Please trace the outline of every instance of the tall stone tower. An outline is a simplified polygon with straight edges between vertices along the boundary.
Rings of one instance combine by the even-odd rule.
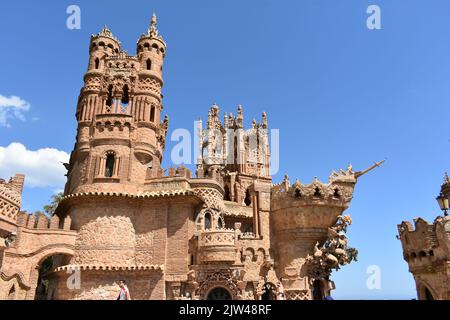
[[[137,40],[137,52],[135,56],[128,55],[122,48],[119,41],[106,26],[100,33],[91,37],[88,69],[84,77],[84,85],[79,96],[76,114],[78,125],[76,141],[69,163],[65,165],[68,170],[65,196],[56,213],[61,218],[72,217],[72,229],[78,231],[73,254],[68,265],[55,271],[52,283],[54,296],[59,299],[98,299],[105,295],[111,298],[116,294],[110,291],[102,293],[89,291],[88,287],[112,287],[120,278],[140,277],[135,283],[137,297],[159,299],[164,297],[164,283],[161,273],[166,261],[167,240],[168,204],[156,203],[159,195],[150,194],[150,182],[164,176],[161,166],[169,118],[161,119],[162,108],[163,64],[166,53],[166,44],[158,33],[156,15],[152,16],[150,28]],[[68,270],[80,270],[83,287],[78,290],[69,290],[65,286]],[[172,203],[172,208],[181,215],[193,212],[188,196],[181,207]],[[188,217],[184,216],[176,220],[184,224]],[[99,269],[108,271],[98,274]],[[170,199],[171,194],[164,194]],[[132,270],[137,272],[130,276]]]
[[[88,70],[84,77],[85,84],[80,93],[76,114],[78,129],[75,147],[68,165],[68,180],[65,191],[66,194],[99,190],[108,191],[124,191],[135,192],[144,184],[145,180],[162,175],[161,163],[168,123],[168,117],[161,123],[163,79],[162,75],[163,63],[166,52],[166,45],[156,28],[156,16],[154,15],[149,29],[137,41],[137,56],[130,56],[122,49],[119,41],[106,26],[100,33],[91,37]]]
[[[446,215],[436,217],[432,225],[421,218],[414,219],[414,227],[409,221],[404,221],[398,225],[399,235],[403,249],[403,255],[404,259],[408,264],[409,270],[413,275],[416,285],[418,299],[423,300],[450,300],[450,217]],[[441,187],[441,195],[447,199],[450,199],[450,179],[446,173],[444,181]]]

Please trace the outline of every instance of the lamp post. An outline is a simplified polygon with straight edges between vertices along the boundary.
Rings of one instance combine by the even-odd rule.
[[[442,191],[439,196],[436,199],[439,205],[440,209],[444,212],[444,216],[446,216],[448,215],[449,205],[449,199],[442,194]]]

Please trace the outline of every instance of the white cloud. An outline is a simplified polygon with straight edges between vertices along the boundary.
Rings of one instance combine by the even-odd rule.
[[[29,111],[30,107],[31,107],[29,103],[19,97],[15,96],[6,97],[0,94],[0,126],[10,127],[9,122],[8,124],[8,119],[16,118],[20,120],[25,121],[25,112]]]
[[[12,143],[6,147],[0,147],[0,178],[7,179],[17,173],[21,173],[26,175],[25,180],[25,185],[29,187],[50,187],[55,189],[59,189],[63,188],[66,181],[66,170],[62,163],[69,161],[69,153],[52,148],[45,148],[34,151],[28,150],[22,143]]]

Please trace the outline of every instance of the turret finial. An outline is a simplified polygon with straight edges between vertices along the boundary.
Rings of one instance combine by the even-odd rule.
[[[151,30],[154,31],[152,30],[156,31],[157,21],[157,17],[155,12],[154,11],[152,16],[151,23]]]

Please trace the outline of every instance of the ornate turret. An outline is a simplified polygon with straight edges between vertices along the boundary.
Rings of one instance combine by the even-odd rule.
[[[337,269],[355,259],[357,255],[357,250],[347,246],[348,242],[345,233],[347,226],[351,224],[351,218],[342,214],[348,208],[353,196],[353,191],[359,177],[385,162],[381,161],[364,171],[354,172],[351,165],[345,170],[331,173],[328,183],[321,183],[316,176],[311,184],[304,184],[297,180],[292,185],[287,176],[283,182],[273,186],[271,198],[271,224],[275,254],[277,276],[283,279],[283,285],[289,295],[305,295],[315,299],[328,295],[333,286],[329,279],[333,269]]]
[[[168,124],[168,118],[161,122],[162,100],[162,67],[166,46],[156,28],[156,18],[154,14],[149,30],[139,38],[137,56],[130,56],[122,49],[118,40],[106,26],[99,34],[91,36],[89,67],[84,79],[85,84],[80,93],[76,115],[78,122],[77,141],[68,166],[68,182],[65,190],[66,194],[100,189],[111,191],[126,190],[132,192],[137,191],[149,179],[163,175],[161,164]]]
[[[421,218],[414,219],[414,226],[408,221],[404,221],[398,225],[399,238],[403,248],[403,256],[409,267],[409,271],[413,274],[416,285],[418,299],[423,300],[449,300],[450,298],[450,225],[450,216],[444,215],[436,218],[432,224]],[[450,197],[450,180],[447,173],[445,173],[440,195],[448,201]]]

